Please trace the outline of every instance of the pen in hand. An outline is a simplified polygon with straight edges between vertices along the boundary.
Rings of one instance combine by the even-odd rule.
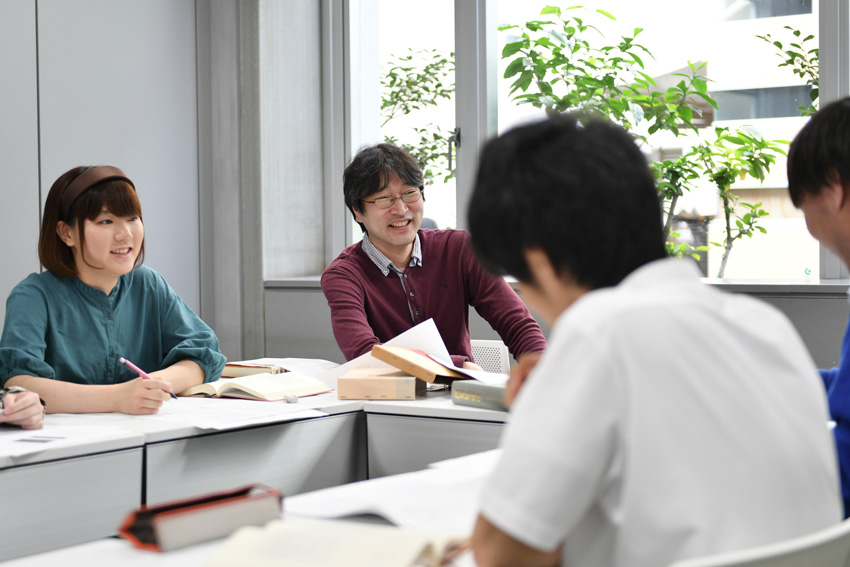
[[[123,364],[142,378],[148,380],[152,380],[151,376],[139,368],[134,364],[128,360],[120,356],[119,362]],[[177,399],[177,396],[173,392],[169,392],[172,399]]]

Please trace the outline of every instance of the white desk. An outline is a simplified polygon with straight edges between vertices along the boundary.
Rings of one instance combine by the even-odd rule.
[[[5,439],[6,454],[0,457],[0,540],[0,560],[98,539],[112,535],[128,511],[140,505],[144,436],[126,431],[104,430],[100,432],[81,427],[74,436],[73,429],[52,428],[53,416],[47,416],[44,430],[29,432],[8,428],[0,430],[0,440]],[[17,442],[39,447],[40,451],[14,456],[20,450],[10,445]],[[65,439],[48,439],[57,435],[71,434]],[[8,443],[14,436],[20,440]]]
[[[435,526],[444,526],[445,531],[452,533],[471,533],[476,513],[478,490],[495,460],[493,455],[477,455],[458,463],[446,462],[430,469],[383,479],[332,488],[298,496],[284,500],[284,513],[288,521],[302,521],[306,518],[337,518],[344,515],[350,521],[376,522],[374,519],[361,517],[352,518],[347,514],[374,511],[385,517],[377,523],[387,523],[386,518],[406,529],[435,531]],[[144,551],[133,548],[129,542],[115,538],[110,538],[17,559],[3,567],[41,567],[47,565],[99,567],[197,567],[206,566],[226,544],[226,540],[212,541],[165,553]],[[456,565],[472,565],[471,556]],[[286,543],[279,544],[285,553]],[[435,498],[439,505],[433,505]]]
[[[365,425],[361,402],[337,400],[334,393],[300,399],[297,404],[226,399],[218,400],[179,399],[169,403],[169,407],[158,416],[132,416],[113,414],[56,416],[66,423],[99,423],[138,434],[144,437],[143,484],[140,489],[142,503],[154,504],[258,482],[274,487],[289,495],[366,478]],[[190,421],[177,421],[179,412],[190,408],[192,417],[204,413],[195,409],[199,403],[209,407],[220,416],[225,416],[233,406],[241,407],[240,416],[250,418],[254,423],[222,421],[216,429],[193,426]],[[312,410],[313,415],[299,415]]]
[[[368,401],[363,404],[366,415],[368,466],[368,479],[424,469],[431,463],[497,448],[508,413],[452,404],[450,392],[433,392],[415,401]]]
[[[168,419],[168,411],[149,417],[115,414],[47,416],[42,434],[50,434],[51,426],[74,427],[95,426],[110,433],[98,443],[81,443],[18,458],[0,455],[0,501],[2,505],[0,560],[113,536],[125,515],[143,503],[153,504],[256,482],[276,487],[288,496],[374,477],[422,469],[431,462],[496,448],[507,413],[453,405],[446,391],[411,402],[369,402],[338,400],[335,393],[301,399],[298,404],[244,402],[265,415],[259,424],[233,423],[217,430]],[[169,401],[169,409],[176,413],[186,409],[188,400]],[[322,417],[299,415],[295,410],[318,410]],[[214,400],[223,404],[237,400]]]

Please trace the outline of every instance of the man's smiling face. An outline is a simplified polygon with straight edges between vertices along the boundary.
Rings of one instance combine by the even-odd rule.
[[[406,185],[394,173],[386,187],[382,190],[366,197],[363,201],[372,201],[379,197],[386,196],[396,198],[392,206],[386,209],[381,209],[373,203],[363,203],[364,209],[362,213],[355,209],[354,214],[356,221],[364,225],[371,241],[380,251],[390,258],[404,253],[411,248],[422,221],[424,208],[424,199],[420,198],[412,203],[406,203],[399,197],[404,193],[410,191],[419,191],[419,188]]]

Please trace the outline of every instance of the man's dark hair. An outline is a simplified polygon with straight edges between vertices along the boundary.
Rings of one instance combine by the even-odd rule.
[[[364,206],[362,199],[384,189],[389,183],[393,174],[397,175],[404,185],[419,188],[423,193],[424,201],[424,177],[418,162],[402,148],[388,143],[380,143],[375,145],[362,147],[344,170],[343,181],[343,188],[345,204],[353,215],[355,210],[363,214]],[[366,232],[364,225],[359,222],[362,232]]]
[[[509,274],[526,283],[534,284],[524,256],[524,250],[538,248],[545,252],[555,269],[562,274],[566,270],[579,285],[595,288],[615,285],[638,267],[665,256],[660,207],[653,178],[645,158],[626,131],[611,123],[595,120],[583,126],[570,114],[514,129],[491,141],[484,147],[468,212],[469,227],[474,248],[483,265],[496,274]]]
[[[819,110],[794,138],[789,151],[787,163],[787,171],[790,197],[795,206],[799,208],[806,195],[817,196],[825,186],[836,181],[845,185],[850,184],[850,97],[846,97],[830,104]]]

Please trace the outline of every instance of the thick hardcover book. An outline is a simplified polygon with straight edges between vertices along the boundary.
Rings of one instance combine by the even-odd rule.
[[[505,385],[494,384],[490,384],[475,380],[465,380],[452,382],[452,401],[456,404],[502,411],[509,411],[505,402]]]
[[[438,362],[423,352],[417,350],[400,347],[394,347],[383,345],[375,345],[372,350],[372,356],[424,381],[431,383],[448,383],[457,379],[467,379],[468,377],[453,370]]]
[[[427,383],[396,368],[357,368],[349,371],[338,378],[336,391],[339,399],[378,400],[414,400],[417,394],[423,394]]]
[[[227,362],[222,372],[221,378],[232,378],[255,374],[269,373],[276,374],[286,372],[286,369],[276,364],[265,363],[260,359],[257,360],[235,361]]]
[[[261,526],[281,516],[282,496],[278,490],[255,484],[224,492],[219,492],[193,498],[151,506],[144,506],[128,515],[119,530],[119,534],[138,548],[156,551],[166,551],[226,536],[243,526]]]

